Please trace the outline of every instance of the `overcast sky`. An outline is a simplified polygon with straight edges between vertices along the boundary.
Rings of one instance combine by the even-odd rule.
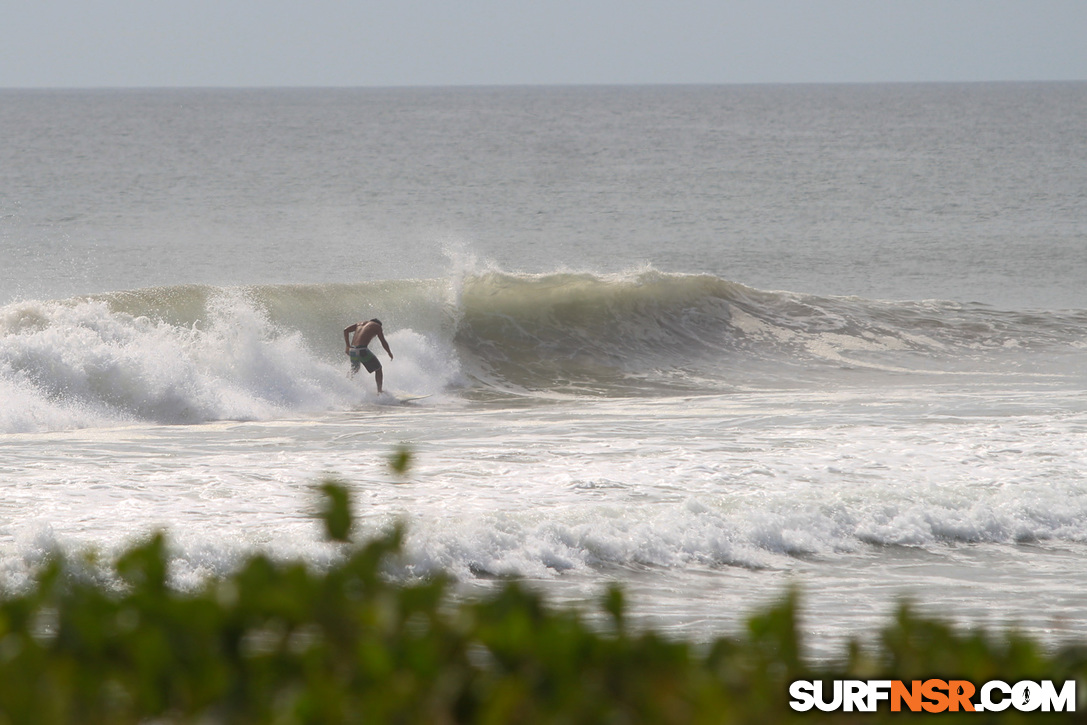
[[[451,0],[0,0],[0,87],[323,86],[401,86],[549,84],[744,83],[1041,80],[1087,80],[1087,0]]]

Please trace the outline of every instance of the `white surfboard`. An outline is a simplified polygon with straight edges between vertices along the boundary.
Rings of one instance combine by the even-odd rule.
[[[434,394],[414,394],[395,391],[383,391],[400,403],[407,403],[416,401],[431,397]]]

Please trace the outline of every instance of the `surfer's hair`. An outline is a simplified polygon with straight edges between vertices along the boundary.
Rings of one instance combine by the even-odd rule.
[[[376,318],[372,318],[370,321],[378,324],[379,326],[383,324],[381,322],[380,320]]]

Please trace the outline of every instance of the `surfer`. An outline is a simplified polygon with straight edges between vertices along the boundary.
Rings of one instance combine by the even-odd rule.
[[[375,355],[367,348],[370,342],[376,336],[392,361],[393,355],[383,334],[381,321],[375,318],[364,322],[358,322],[350,325],[344,329],[345,352],[351,359],[351,376],[355,375],[361,366],[365,366],[367,371],[374,374],[378,393],[382,392],[383,373],[381,364]],[[353,339],[350,334],[354,333]]]

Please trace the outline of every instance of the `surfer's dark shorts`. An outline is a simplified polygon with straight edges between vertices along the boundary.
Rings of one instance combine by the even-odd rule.
[[[367,347],[351,347],[349,351],[349,355],[351,362],[351,367],[352,373],[357,373],[361,365],[365,367],[368,372],[372,373],[381,368],[381,364],[375,355]]]

